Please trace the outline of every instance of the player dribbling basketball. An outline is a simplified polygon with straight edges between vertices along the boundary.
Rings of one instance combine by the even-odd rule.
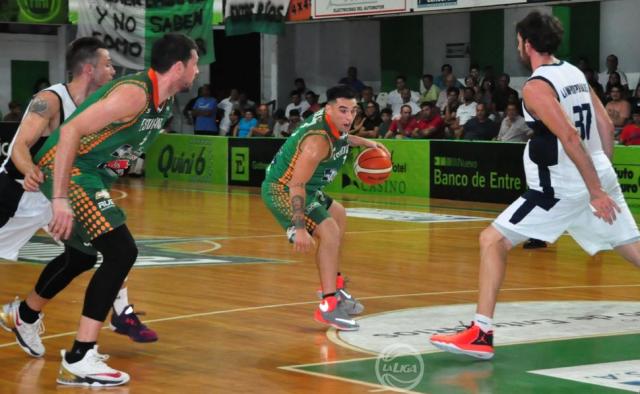
[[[263,200],[280,225],[286,230],[296,252],[309,252],[315,245],[314,237],[318,242],[316,259],[321,281],[323,299],[315,313],[315,320],[342,330],[358,330],[359,324],[349,316],[361,313],[364,307],[344,289],[344,278],[339,273],[339,252],[346,226],[346,212],[343,206],[325,194],[322,189],[333,180],[345,162],[351,145],[372,148],[379,147],[388,152],[384,146],[373,141],[348,134],[357,110],[356,93],[348,86],[337,86],[327,90],[327,103],[324,108],[305,120],[288,139],[276,155],[266,171],[266,177],[262,185],[262,196]]]

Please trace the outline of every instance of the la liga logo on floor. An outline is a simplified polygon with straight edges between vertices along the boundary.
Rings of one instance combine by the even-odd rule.
[[[608,301],[544,301],[542,302],[516,302],[498,303],[494,320],[495,334],[495,346],[529,342],[536,342],[628,333],[637,333],[640,326],[640,302]],[[404,346],[418,353],[433,352],[437,350],[428,342],[431,335],[441,333],[453,333],[464,328],[459,322],[462,318],[468,322],[473,318],[475,311],[475,304],[462,304],[406,309],[365,316],[359,319],[360,330],[349,332],[341,331],[336,334],[337,342],[345,346],[378,355],[383,354],[394,346]]]

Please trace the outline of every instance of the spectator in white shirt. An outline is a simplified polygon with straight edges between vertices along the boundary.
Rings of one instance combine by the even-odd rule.
[[[412,99],[411,91],[407,88],[403,88],[400,93],[401,99],[402,101],[400,103],[392,105],[392,115],[394,119],[400,116],[402,106],[408,105],[412,110],[412,115],[418,114],[421,110],[420,108]]]
[[[387,101],[387,105],[391,108],[394,113],[399,112],[399,107],[403,105],[403,100],[401,96],[401,91],[406,88],[406,78],[403,74],[396,77],[396,89],[388,93]],[[417,104],[420,99],[420,93],[416,92],[410,90],[411,97],[411,101]]]
[[[606,60],[606,64],[607,72],[600,74],[600,82],[604,85],[608,84],[609,79],[609,75],[615,72],[619,73],[620,80],[620,84],[625,92],[629,91],[628,80],[626,74],[622,70],[618,69],[618,57],[613,54],[607,56]]]
[[[308,110],[310,106],[308,102],[303,100],[301,95],[298,90],[292,90],[290,95],[291,102],[287,106],[285,110],[285,116],[290,119],[290,112],[294,109],[298,111],[298,114],[302,114]]]
[[[235,108],[238,103],[239,93],[238,89],[231,88],[229,97],[224,99],[218,104],[218,108],[224,111],[224,113],[220,123],[220,135],[226,135],[230,134],[230,117],[231,111]]]
[[[523,117],[519,113],[517,104],[513,103],[509,103],[506,108],[504,121],[502,121],[499,133],[496,139],[499,141],[508,142],[526,142],[531,136],[533,132],[527,125]]]

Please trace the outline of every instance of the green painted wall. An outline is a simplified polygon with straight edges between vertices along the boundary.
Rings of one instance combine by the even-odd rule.
[[[565,31],[563,43],[560,49],[556,55],[560,58],[566,59],[575,64],[580,57],[585,57],[592,68],[596,69],[598,68],[600,53],[599,49],[600,35],[600,2],[590,2],[570,5],[554,6],[553,13],[562,23]]]
[[[406,17],[386,18],[381,20],[380,27],[380,55],[382,91],[389,91],[395,88],[395,79],[397,75],[407,75],[407,85],[416,91],[423,72],[423,16],[411,16]]]
[[[504,70],[504,14],[503,10],[491,10],[487,11],[479,11],[470,13],[470,46],[471,64],[478,63],[482,69],[490,64],[497,74]]]

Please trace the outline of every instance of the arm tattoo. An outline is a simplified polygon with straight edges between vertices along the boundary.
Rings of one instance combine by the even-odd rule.
[[[29,107],[29,112],[32,112],[44,117],[48,109],[48,103],[44,100],[38,97],[36,97],[32,102]]]
[[[304,211],[304,197],[297,195],[291,198],[291,201],[293,213],[292,221],[295,228],[298,229],[305,228]]]

